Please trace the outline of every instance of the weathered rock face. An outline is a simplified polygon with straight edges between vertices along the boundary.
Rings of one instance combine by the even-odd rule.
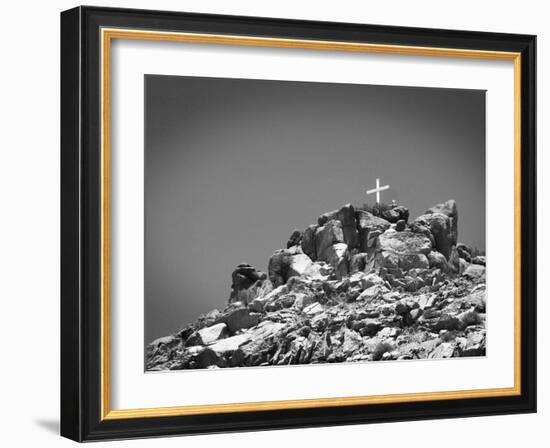
[[[450,268],[446,258],[442,253],[435,251],[431,251],[428,255],[428,257],[430,268],[439,269],[444,273],[448,273],[450,270]]]
[[[260,314],[256,313],[252,313],[246,308],[238,308],[229,312],[223,319],[228,328],[231,333],[235,333],[239,330],[249,328],[254,326],[258,324],[260,319]]]
[[[343,242],[347,244],[349,250],[356,248],[358,245],[358,233],[354,207],[350,203],[337,210],[321,215],[318,219],[319,226],[324,226],[328,221],[335,220],[340,222],[343,232]]]
[[[287,243],[287,249],[292,247],[295,246],[300,245],[303,237],[303,233],[300,229],[295,229],[289,238],[289,239]]]
[[[317,259],[316,246],[316,242],[315,238],[316,232],[319,226],[315,225],[310,225],[304,231],[301,243],[301,247],[303,252],[311,258],[309,259],[315,260]]]
[[[409,217],[409,211],[406,207],[402,206],[397,206],[388,209],[381,212],[381,217],[391,223],[396,223],[402,219],[407,224]]]
[[[378,239],[380,251],[390,252],[399,256],[417,254],[428,254],[432,249],[432,245],[429,239],[424,235],[411,232],[384,232]]]
[[[348,246],[344,243],[337,243],[327,248],[326,253],[326,259],[328,263],[334,267],[338,279],[342,279],[349,271],[349,257]]]
[[[293,232],[285,249],[276,250],[268,262],[268,276],[247,263],[239,264],[232,275],[231,296],[225,309],[211,311],[172,335],[155,341],[146,347],[146,365],[148,370],[220,368],[244,366],[267,366],[316,363],[381,361],[429,358],[439,359],[463,356],[484,356],[486,347],[485,316],[486,309],[485,270],[486,258],[477,250],[456,242],[457,209],[453,200],[434,207],[408,225],[408,209],[393,206],[382,218],[348,205],[320,216],[317,224]]]
[[[229,331],[225,323],[219,323],[212,326],[204,328],[194,333],[186,340],[185,345],[188,346],[207,345],[212,343],[218,340],[225,338],[229,336]]]
[[[417,227],[415,228],[427,228],[433,236],[434,245],[436,250],[441,253],[447,258],[450,256],[451,249],[453,245],[453,236],[451,230],[451,226],[449,217],[440,213],[432,213],[423,215],[417,218],[414,223]]]
[[[318,227],[315,235],[317,260],[327,261],[327,257],[326,250],[335,243],[344,243],[344,235],[340,221],[334,220],[329,220],[322,226]]]
[[[240,263],[232,274],[231,295],[230,293],[229,303],[240,301],[246,304],[250,299],[252,297],[256,295],[258,290],[263,284],[267,277],[265,273],[258,271],[252,266],[246,263]]]
[[[459,257],[463,259],[470,264],[471,260],[471,249],[467,246],[464,244],[459,243],[457,246],[457,249]]]
[[[449,200],[445,202],[437,205],[427,210],[425,214],[440,213],[449,217],[450,227],[450,241],[451,245],[456,245],[458,240],[458,214],[456,202],[455,200]]]
[[[376,246],[378,236],[385,232],[390,227],[390,223],[384,219],[377,217],[366,211],[358,210],[356,216],[358,229],[359,247],[361,252],[366,253],[372,253]]]
[[[287,249],[283,249],[275,252],[270,259],[268,267],[269,278],[274,287],[277,287],[286,283],[289,278],[308,274],[311,270],[313,266],[312,260],[308,256],[303,253],[294,251]]]

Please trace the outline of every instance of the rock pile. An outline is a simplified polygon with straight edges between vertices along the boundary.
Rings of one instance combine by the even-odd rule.
[[[458,213],[455,201],[451,200],[433,207],[409,224],[409,209],[396,205],[377,216],[349,204],[319,216],[317,223],[302,230],[293,230],[284,249],[277,250],[269,259],[267,274],[246,263],[238,264],[232,275],[231,293],[225,310],[213,310],[173,335],[158,339],[146,347],[147,370],[165,370],[319,363],[478,356],[485,355],[485,258],[464,244],[458,243]]]

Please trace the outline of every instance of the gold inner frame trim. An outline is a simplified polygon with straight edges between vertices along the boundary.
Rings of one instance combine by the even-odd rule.
[[[424,401],[512,396],[521,394],[521,192],[521,53],[462,49],[315,40],[254,37],[250,36],[150,31],[134,29],[101,28],[101,181],[101,349],[101,406],[101,420],[176,416],[293,409],[391,403],[418,402]],[[466,390],[325,398],[203,405],[126,409],[111,409],[110,326],[110,146],[110,61],[111,43],[113,39],[121,39],[247,46],[390,54],[419,56],[448,57],[513,61],[514,66],[514,247],[514,387]]]

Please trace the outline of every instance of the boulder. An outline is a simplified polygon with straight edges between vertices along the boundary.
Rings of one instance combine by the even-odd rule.
[[[459,257],[463,259],[469,263],[471,262],[471,248],[470,248],[466,245],[462,243],[457,244],[457,249]]]
[[[289,238],[287,242],[287,248],[288,248],[299,245],[301,242],[303,237],[303,233],[301,230],[295,229]]]
[[[467,278],[477,282],[486,280],[485,279],[485,270],[486,270],[485,266],[477,264],[470,264],[464,271],[462,275]]]
[[[445,216],[449,217],[450,227],[450,241],[451,245],[456,245],[458,236],[458,214],[456,202],[455,200],[449,200],[443,203],[438,204],[431,208],[426,211],[426,214],[440,213],[445,215]]]
[[[271,346],[270,340],[277,336],[279,332],[283,329],[285,325],[281,323],[277,323],[270,321],[264,321],[248,334],[249,339],[238,347],[237,350],[241,361],[240,365],[251,366],[261,365],[263,362],[267,362],[270,357],[269,349]]]
[[[444,255],[448,260],[453,243],[453,238],[451,232],[450,218],[442,213],[432,213],[428,214],[422,215],[415,220],[415,224],[420,228],[428,228],[433,236],[436,250]]]
[[[347,245],[350,250],[356,248],[358,245],[358,235],[355,211],[354,207],[349,203],[338,210],[331,211],[322,215],[318,218],[318,222],[319,226],[324,226],[329,220],[335,220],[340,221],[343,232],[344,239],[343,240]]]
[[[241,302],[247,304],[253,299],[257,290],[262,284],[267,277],[265,273],[256,270],[254,267],[247,263],[240,263],[233,272],[231,277],[232,277],[231,291],[228,303]]]
[[[428,255],[429,267],[433,269],[439,269],[445,273],[449,272],[450,268],[446,258],[442,253],[435,251],[431,251]]]
[[[324,309],[322,305],[316,302],[308,306],[306,306],[303,310],[304,313],[308,315],[313,316],[320,313],[324,311]]]
[[[364,210],[356,210],[356,218],[358,230],[359,246],[361,252],[368,253],[372,253],[376,245],[376,238],[390,227],[390,223],[386,220],[376,216]]]
[[[194,347],[189,347],[185,354],[187,359],[186,363],[189,368],[200,369],[207,368],[211,366],[223,366],[225,363],[216,352],[209,347],[196,346]]]
[[[260,319],[260,314],[256,313],[250,313],[249,309],[242,307],[244,308],[237,308],[231,311],[225,316],[224,315],[224,320],[230,332],[233,333],[237,332],[238,330],[245,329],[256,326]]]
[[[381,217],[391,223],[396,223],[401,220],[402,220],[406,223],[409,217],[409,211],[406,207],[402,206],[395,206],[386,210],[382,210],[380,214]]]
[[[247,342],[251,339],[251,335],[248,333],[243,333],[238,335],[237,335],[223,339],[209,346],[208,348],[217,354],[222,355],[226,355],[231,354],[236,351],[239,347]]]
[[[302,276],[309,272],[313,264],[312,260],[308,256],[304,254],[295,254],[290,257],[289,262],[287,273],[287,280],[292,277],[298,276]]]
[[[399,262],[399,266],[402,270],[407,271],[413,269],[429,269],[429,263],[428,259],[426,255],[422,253],[416,253],[414,254],[405,254],[400,257]]]
[[[229,336],[227,325],[224,323],[219,323],[212,326],[201,329],[197,333],[200,340],[200,345],[207,345],[212,343],[218,340]]]
[[[486,266],[486,257],[484,256],[476,256],[471,259],[471,263],[474,264],[483,265],[481,266]]]
[[[356,301],[365,301],[369,302],[381,296],[389,291],[384,285],[376,284],[366,289],[357,297]]]
[[[288,292],[286,285],[287,284],[283,284],[263,296],[255,298],[249,305],[249,310],[260,313],[264,311],[265,304],[266,304],[278,299],[279,297]]]
[[[378,285],[382,285],[384,284],[384,280],[379,276],[375,273],[371,273],[361,278],[360,282],[362,289],[366,289],[372,287],[370,286]]]
[[[296,253],[289,249],[279,249],[270,258],[268,266],[269,279],[275,288],[286,283],[289,278],[304,275],[310,271],[313,265],[312,261],[307,255],[300,252]]]
[[[456,247],[453,246],[452,250],[451,248],[451,253],[448,259],[448,264],[450,268],[451,272],[456,273],[456,274],[460,273],[461,266],[460,265],[460,258],[457,251]]]
[[[386,232],[378,237],[378,247],[380,251],[388,252],[396,255],[401,258],[403,255],[420,254],[426,255],[431,251],[432,247],[430,240],[424,235],[406,231],[404,232]]]
[[[404,231],[406,228],[406,221],[402,219],[400,220],[398,220],[395,225],[395,230],[399,232]]]
[[[463,274],[469,265],[469,264],[465,259],[461,258],[459,258],[459,274]]]
[[[302,310],[306,307],[312,304],[314,300],[312,296],[301,293],[296,293],[295,295],[295,299],[293,305],[293,307],[297,309]]]
[[[446,358],[450,358],[454,356],[457,349],[456,343],[448,342],[444,342],[437,346],[436,349],[431,352],[428,357],[429,359]]]
[[[301,244],[302,251],[309,256],[311,260],[315,261],[317,259],[316,250],[315,234],[319,226],[315,225],[309,225],[305,230],[302,237]]]
[[[350,254],[349,267],[349,272],[351,273],[360,272],[364,271],[366,266],[367,254],[365,253],[360,252],[358,253],[354,253]]]
[[[348,274],[349,270],[349,259],[348,246],[344,243],[337,243],[326,248],[325,255],[326,261],[334,268],[336,275],[337,279],[341,279],[344,276]]]
[[[288,249],[281,249],[274,252],[269,261],[268,266],[268,272],[269,278],[275,288],[283,284],[286,284],[288,277],[288,268],[292,254]]]
[[[316,250],[317,260],[328,261],[326,251],[328,248],[334,244],[344,242],[344,236],[341,223],[337,220],[329,220],[322,226],[317,229],[315,234]]]

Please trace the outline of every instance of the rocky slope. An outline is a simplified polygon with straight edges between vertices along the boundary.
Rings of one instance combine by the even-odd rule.
[[[433,207],[409,224],[409,210],[402,206],[394,206],[379,212],[380,217],[349,205],[319,216],[318,223],[292,233],[285,249],[278,250],[270,257],[267,275],[247,264],[239,264],[232,275],[231,291],[227,306],[223,311],[213,310],[173,335],[155,340],[146,347],[146,370],[165,370],[320,363],[480,356],[485,354],[485,257],[475,255],[470,247],[458,243],[458,214],[455,201],[451,200]]]

